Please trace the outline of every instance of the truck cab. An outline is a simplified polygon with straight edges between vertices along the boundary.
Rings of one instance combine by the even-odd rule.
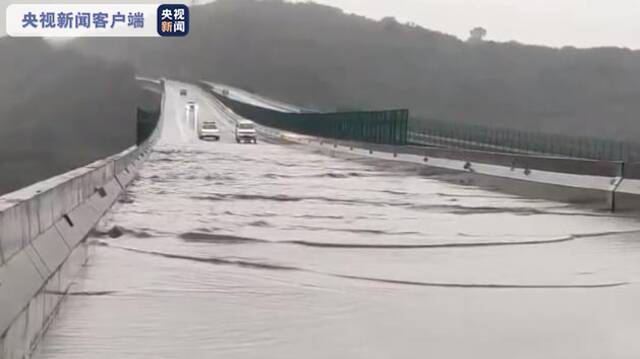
[[[215,141],[220,141],[220,131],[218,127],[216,122],[212,121],[206,121],[202,122],[198,129],[198,135],[199,139],[203,140],[207,139],[211,139]]]
[[[235,135],[237,143],[250,143],[257,144],[257,133],[255,128],[255,124],[251,121],[247,120],[239,120],[236,124]]]

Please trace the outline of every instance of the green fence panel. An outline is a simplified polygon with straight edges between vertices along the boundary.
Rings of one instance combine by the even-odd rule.
[[[225,105],[241,116],[262,125],[307,135],[336,139],[384,144],[403,145],[407,143],[407,135],[409,114],[409,110],[364,111],[325,113],[287,113],[255,106],[234,100],[215,93],[213,94]]]
[[[429,143],[434,145],[517,153],[530,153],[590,159],[616,161],[640,161],[640,144],[636,143],[617,141],[609,139],[570,136],[537,132],[532,132],[510,129],[476,125],[456,123],[432,119],[412,119],[410,131],[420,134],[422,138],[427,138]]]
[[[151,135],[157,126],[160,115],[160,110],[153,111],[149,111],[138,108],[137,111],[137,144],[139,145],[146,141]]]

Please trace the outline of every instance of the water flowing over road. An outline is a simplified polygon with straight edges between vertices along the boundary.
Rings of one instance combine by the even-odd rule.
[[[301,146],[260,139],[257,145],[236,145],[229,113],[199,88],[169,82],[166,100],[163,137],[134,185],[104,219],[92,237],[95,253],[37,352],[36,358],[582,358],[637,358],[640,353],[640,308],[635,300],[640,297],[640,223],[635,219],[581,210],[559,203],[526,199],[436,180],[410,165],[330,157]],[[216,119],[223,131],[222,142],[198,141],[184,109],[187,100],[197,101],[199,119]],[[188,87],[188,97],[178,95],[181,87]]]

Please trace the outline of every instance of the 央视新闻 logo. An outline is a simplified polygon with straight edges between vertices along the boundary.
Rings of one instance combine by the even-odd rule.
[[[157,14],[158,18],[157,25],[158,26],[157,30],[159,35],[165,37],[175,37],[186,36],[189,31],[189,9],[186,5],[178,4],[166,4],[158,6]]]

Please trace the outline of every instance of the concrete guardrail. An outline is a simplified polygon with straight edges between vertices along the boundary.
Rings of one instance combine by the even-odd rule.
[[[134,179],[139,168],[149,154],[158,136],[160,125],[155,132],[143,145],[132,147],[121,153],[0,197],[0,359],[28,358],[55,316],[62,301],[68,293],[75,277],[88,258],[88,247],[85,240],[90,231]],[[163,84],[154,81],[155,89],[161,89]]]
[[[306,136],[257,125],[258,131],[267,136],[289,141],[313,145],[331,153],[357,154],[367,157],[420,164],[427,168],[444,179],[465,184],[471,184],[521,195],[586,205],[599,209],[616,211],[640,211],[640,164],[629,164],[613,161],[600,161],[562,157],[541,154],[496,152],[477,150],[421,146],[396,146],[344,141]],[[207,91],[212,91],[215,84],[201,80],[199,85]],[[409,133],[414,140],[416,133]]]
[[[536,156],[469,150],[416,146],[397,146],[333,140],[301,135],[262,126],[258,126],[258,130],[264,135],[289,141],[311,145],[331,154],[349,154],[385,160],[419,164],[431,170],[430,174],[449,181],[467,185],[474,185],[515,194],[583,205],[602,210],[621,211],[640,211],[640,163],[628,165],[622,162],[590,160],[548,156]]]
[[[616,187],[614,191],[613,210],[620,211],[636,211],[640,210],[640,163],[624,163],[623,177]]]

